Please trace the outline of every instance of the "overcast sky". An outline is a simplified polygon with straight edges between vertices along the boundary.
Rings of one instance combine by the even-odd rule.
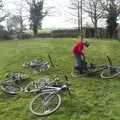
[[[67,13],[70,12],[68,8],[70,5],[70,0],[45,0],[45,5],[47,6],[54,7],[56,8],[52,9],[52,15],[45,18],[44,17],[43,24],[43,28],[65,28],[76,27],[75,20],[72,20],[70,14]],[[22,1],[20,0],[2,0],[5,1],[5,6],[7,10],[14,14],[15,14],[16,8],[17,10],[19,6],[15,5],[16,3]],[[85,15],[83,15],[83,21],[85,25],[88,24],[88,25],[92,25],[91,20]],[[104,26],[105,23],[102,20],[101,22],[101,26]],[[27,13],[25,12],[24,12],[25,14]]]
[[[50,6],[55,6],[54,10],[53,8],[53,12],[54,14],[52,16],[48,17],[45,18],[43,22],[43,26],[45,27],[49,26],[47,27],[57,27],[55,28],[60,27],[73,27],[74,25],[74,24],[69,22],[68,20],[68,16],[69,16],[66,12],[68,11],[68,7],[70,3],[70,0],[46,0],[49,7]]]
[[[52,14],[53,15],[44,18],[43,23],[43,28],[56,28],[71,27],[75,27],[75,25],[69,21],[67,20],[69,19],[68,16],[69,16],[66,12],[68,9],[69,3],[70,5],[70,0],[46,0],[45,3],[46,6],[55,7],[51,10]],[[22,0],[5,0],[5,6],[6,10],[7,10],[13,14],[17,14],[15,12],[18,7],[17,5],[14,5],[18,2]]]

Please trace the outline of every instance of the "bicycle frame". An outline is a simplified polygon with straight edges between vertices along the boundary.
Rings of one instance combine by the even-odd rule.
[[[39,88],[39,87],[29,92],[33,92],[44,93],[45,92],[56,93],[56,94],[60,92],[63,88],[67,88],[67,86],[65,85],[60,86],[62,87],[54,87],[48,85],[42,86]],[[30,91],[26,91],[24,92],[28,92]]]
[[[65,85],[60,86],[62,87],[54,87],[46,86],[40,89],[40,93],[47,92],[55,93],[59,93],[63,88],[67,88],[67,86]]]

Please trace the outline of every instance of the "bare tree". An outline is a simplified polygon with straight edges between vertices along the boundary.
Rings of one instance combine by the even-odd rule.
[[[72,10],[71,13],[68,13],[75,19],[77,19],[74,21],[77,21],[77,24],[78,34],[79,32],[82,40],[84,35],[83,32],[84,34],[83,29],[83,16],[84,12],[83,14],[84,10],[83,12],[84,2],[86,0],[72,0],[70,1],[70,5],[69,9]]]
[[[26,8],[24,6],[24,1],[20,1],[19,3],[16,3],[16,6],[19,6],[17,7],[18,9],[18,13],[16,17],[16,22],[18,22],[19,26],[19,32],[21,35],[24,29],[24,17],[26,16],[23,16],[23,12],[26,12],[22,9]]]
[[[81,0],[72,0],[71,2],[70,0],[70,5],[69,9],[70,9],[74,12],[69,14],[71,15],[75,18],[77,18],[77,25],[78,31],[79,33],[82,27],[82,23],[81,25],[82,22],[81,19],[82,21],[81,17],[82,19],[81,10],[82,6],[81,8],[81,1],[83,0],[79,1]]]
[[[97,31],[98,25],[98,21],[103,18],[105,12],[104,11],[102,8],[100,0],[86,0],[87,5],[86,3],[85,8],[84,10],[86,10],[84,11],[88,13],[89,17],[90,17],[95,29],[95,35],[93,36],[97,37]]]
[[[25,1],[23,0],[22,1],[18,1],[14,3],[17,8],[15,13],[14,11],[14,15],[12,16],[16,22],[19,22],[15,24],[19,25],[18,37],[19,36],[20,37],[22,33],[25,28],[26,24],[25,25],[26,19],[27,21],[29,17],[28,16],[28,8],[27,7],[29,6],[27,6]]]
[[[82,30],[83,25],[81,24],[83,24],[83,20],[82,19],[85,12],[88,13],[89,17],[90,17],[95,29],[95,35],[93,36],[97,37],[97,31],[98,25],[98,21],[103,18],[104,12],[102,8],[101,4],[99,0],[72,0],[71,4],[71,8],[70,6],[69,8],[75,11],[74,13],[76,12],[78,24],[78,30],[79,32],[81,28],[81,36],[83,33],[83,28]]]
[[[18,36],[21,32],[21,16],[17,15],[14,15],[10,17],[9,18],[7,21],[7,28],[9,32],[14,32],[18,34]]]
[[[43,18],[47,16],[49,13],[49,9],[45,9],[44,6],[44,1],[46,0],[27,0],[27,4],[29,5],[30,9],[30,19],[32,28],[35,35],[37,34],[39,26],[40,27],[42,27],[42,22]]]

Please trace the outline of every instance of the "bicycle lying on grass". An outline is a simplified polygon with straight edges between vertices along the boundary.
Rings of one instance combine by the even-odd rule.
[[[29,110],[34,114],[41,117],[47,116],[55,112],[60,107],[61,103],[61,99],[60,92],[63,91],[69,91],[70,94],[70,92],[67,84],[59,83],[55,83],[56,79],[53,79],[55,80],[46,83],[41,86],[41,83],[39,86],[39,83],[41,82],[37,81],[32,82],[24,89],[28,91],[25,92],[37,92],[38,94],[33,98],[29,104]],[[67,76],[65,76],[66,82],[67,80]]]
[[[19,92],[24,91],[24,87],[23,89],[20,85],[21,80],[29,78],[29,77],[26,73],[22,72],[13,72],[9,74],[8,74],[6,79],[0,83],[0,86],[3,91],[9,94],[15,95],[16,94],[21,93]],[[30,62],[23,64],[27,67],[32,65],[34,66],[31,66],[36,68],[34,69],[45,70],[48,65],[49,65],[48,62],[43,62],[39,64],[35,64],[36,62],[39,63],[40,61],[36,59],[36,60],[32,62],[33,61],[28,61]],[[50,55],[48,55],[49,59],[50,62],[53,67],[54,67],[54,64],[53,63]],[[43,80],[40,79],[40,81],[44,82],[43,81]]]
[[[27,84],[25,88],[21,87],[21,81],[29,78],[29,77],[26,73],[20,72],[12,72],[14,73],[10,73],[5,80],[0,83],[0,87],[4,92],[8,94],[15,95],[22,92],[35,92],[31,90],[35,90],[33,89],[38,88],[37,86],[39,86],[39,87],[45,85],[43,84],[47,84],[50,80],[48,77],[40,78],[39,80],[35,80]],[[28,89],[29,87],[29,91]]]
[[[107,56],[107,60],[106,60],[104,65],[98,66],[94,65],[96,64],[91,63],[88,65],[86,61],[85,62],[85,58],[83,62],[84,66],[83,64],[84,68],[83,66],[83,72],[81,75],[80,71],[74,69],[71,73],[72,76],[75,77],[91,76],[97,76],[103,78],[113,78],[118,76],[119,74],[120,76],[120,67],[114,66],[113,67],[112,62],[109,56]]]
[[[20,85],[21,81],[26,79],[30,77],[25,73],[23,72],[13,72],[7,75],[5,80],[0,83],[0,88],[6,93],[13,95],[20,93],[22,90],[23,92],[23,89]]]
[[[37,93],[37,95],[30,101],[29,106],[29,110],[34,114],[41,117],[47,116],[55,112],[60,107],[61,103],[61,99],[60,92],[63,91],[68,91],[70,95],[70,93],[67,82],[68,80],[67,76],[65,76],[66,83],[65,84],[63,83],[57,82],[58,78],[56,77],[53,79],[47,78],[49,77],[40,78],[39,80],[35,80],[27,84],[25,88],[20,87],[18,83],[18,79],[4,80],[6,81],[1,82],[2,90],[7,93],[13,95],[15,95],[21,92],[30,93]],[[20,78],[19,80],[21,80]]]
[[[41,72],[46,70],[50,67],[50,63],[54,68],[54,64],[53,63],[50,55],[48,55],[49,61],[48,63],[48,61],[44,61],[43,58],[38,58],[30,60],[24,62],[23,67],[27,68],[31,68],[35,71],[33,72]]]

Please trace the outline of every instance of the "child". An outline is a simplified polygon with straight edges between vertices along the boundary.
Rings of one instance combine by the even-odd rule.
[[[74,46],[72,50],[72,51],[74,55],[76,60],[77,66],[75,66],[76,71],[77,70],[81,72],[80,73],[84,72],[82,71],[83,67],[84,51],[84,47],[88,47],[89,46],[89,42],[87,41],[83,42],[85,41],[81,40],[77,42]]]

